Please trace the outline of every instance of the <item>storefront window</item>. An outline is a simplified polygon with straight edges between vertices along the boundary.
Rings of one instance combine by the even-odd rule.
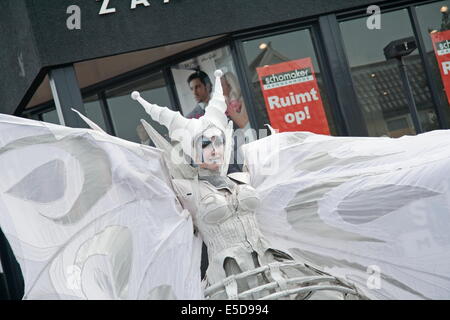
[[[281,131],[309,131],[324,134],[336,134],[334,122],[327,96],[323,86],[323,79],[309,30],[302,30],[243,42],[243,46],[247,62],[251,85],[256,100],[254,106],[257,110],[258,127],[262,128],[266,123]]]
[[[170,100],[165,81],[162,72],[157,73],[140,80],[131,82],[107,91],[106,96],[116,134],[120,138],[139,143],[151,144],[149,138],[141,124],[140,119],[144,119],[154,127],[159,132],[167,138],[167,130],[161,125],[152,120],[142,107],[137,102],[132,100],[130,96],[131,92],[136,90],[140,92],[141,96],[149,102],[162,106],[166,106],[170,107]]]
[[[437,83],[440,90],[439,93],[441,95],[440,99],[447,111],[447,120],[450,124],[450,112],[449,108],[450,94],[450,85],[443,86],[445,82],[450,83],[447,79],[447,75],[444,69],[448,64],[445,63],[450,60],[450,52],[438,52],[434,50],[433,42],[438,50],[440,45],[450,47],[450,21],[449,17],[450,13],[450,1],[440,1],[433,3],[416,7],[418,19],[424,41],[427,58],[431,62],[433,78]]]
[[[202,116],[214,90],[214,71],[218,69],[222,70],[224,74],[222,78],[222,86],[226,102],[228,106],[227,113],[229,119],[233,121],[235,129],[239,129],[246,130],[250,128],[250,124],[246,107],[241,92],[241,86],[238,80],[236,71],[229,47],[223,47],[190,59],[172,67],[172,71],[183,115],[189,118],[198,118]]]
[[[94,95],[83,99],[85,109],[86,113],[85,115],[91,120],[102,128],[102,129],[106,131],[106,127],[102,112],[100,103],[97,95]],[[49,123],[60,124],[58,115],[56,109],[51,110],[42,114],[42,120]]]
[[[58,115],[56,109],[53,109],[53,110],[43,113],[42,114],[42,120],[45,122],[56,124],[60,124]]]
[[[340,23],[343,38],[356,92],[367,125],[369,136],[383,136],[398,137],[403,135],[416,133],[411,116],[400,74],[399,64],[396,59],[385,60],[384,48],[393,41],[413,36],[413,29],[406,9],[387,13],[382,13],[381,17],[382,29],[367,29],[367,17]],[[424,131],[428,131],[439,128],[434,106],[432,101],[423,66],[417,49],[404,58],[415,102],[418,110],[420,122]]]
[[[107,131],[105,121],[103,116],[102,109],[99,99],[97,95],[92,95],[94,96],[87,97],[83,99],[85,111],[86,111],[86,116],[104,130]]]
[[[234,125],[234,148],[232,158],[232,166],[231,171],[238,171],[242,169],[243,160],[243,156],[240,150],[240,146],[256,139],[257,135],[251,127],[248,114],[248,110],[241,92],[241,86],[238,80],[236,70],[229,47],[223,47],[195,57],[176,65],[171,68],[183,115],[188,118],[198,118],[204,115],[205,109],[208,105],[214,91],[215,79],[214,74],[215,70],[219,69],[223,71],[223,75],[221,79],[221,83],[227,108],[226,112],[228,119],[232,121]]]

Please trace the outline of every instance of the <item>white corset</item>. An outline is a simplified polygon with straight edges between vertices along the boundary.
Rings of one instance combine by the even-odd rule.
[[[260,231],[256,217],[255,212],[260,203],[256,190],[247,184],[235,185],[231,192],[225,189],[218,190],[208,183],[200,181],[196,188],[195,182],[175,180],[175,183],[178,187],[184,207],[190,210],[196,228],[203,239],[208,249],[209,266],[207,272],[208,282],[213,283],[226,277],[223,267],[224,260],[228,257],[234,258],[242,270],[254,269],[252,252],[256,252],[259,259],[263,259],[266,251],[271,247]],[[195,189],[198,195],[192,194]]]
[[[255,189],[248,185],[237,185],[231,193],[227,190],[217,190],[208,184],[208,190],[202,189],[202,197],[199,202],[198,209],[194,217],[195,224],[205,243],[208,249],[209,266],[207,272],[208,279],[212,282],[216,282],[225,277],[223,263],[226,257],[231,257],[236,260],[242,270],[253,269],[252,252],[257,252],[259,256],[264,256],[264,252],[269,248],[269,244],[264,238],[259,229],[255,213],[260,201]]]
[[[215,190],[203,197],[200,201],[198,208],[198,217],[204,222],[208,224],[219,224],[223,222],[234,215],[242,215],[252,213],[254,213],[260,202],[256,192],[253,188],[247,185],[237,185],[235,190],[231,194],[226,191],[219,191]]]

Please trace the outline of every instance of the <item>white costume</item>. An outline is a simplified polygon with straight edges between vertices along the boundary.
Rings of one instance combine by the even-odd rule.
[[[142,122],[158,149],[139,145],[109,136],[87,119],[93,130],[68,128],[9,116],[0,117],[0,224],[21,266],[25,281],[25,299],[59,298],[64,299],[198,299],[207,298],[254,299],[301,298],[450,299],[450,138],[450,131],[437,131],[401,139],[333,137],[301,132],[275,134],[244,146],[246,172],[226,175],[231,147],[232,124],[227,123],[218,72],[214,96],[202,119],[186,119],[179,114],[143,101],[136,92],[132,94],[154,119],[168,128],[173,146],[146,123]],[[216,172],[196,166],[203,157],[202,146],[209,144],[217,147],[224,142],[223,162]],[[205,286],[201,287],[200,270],[201,239],[208,246],[209,262]]]
[[[221,170],[213,171],[196,167],[198,171],[192,179],[174,179],[174,186],[181,203],[192,215],[194,224],[208,249],[209,264],[206,275],[206,297],[222,299],[291,297],[302,298],[312,295],[312,292],[296,295],[296,290],[304,293],[305,287],[300,284],[305,282],[306,276],[317,276],[312,282],[325,282],[330,289],[330,277],[325,276],[299,262],[295,262],[289,254],[275,249],[261,233],[256,217],[256,212],[260,203],[257,191],[252,187],[244,182],[249,180],[248,174],[234,174],[232,179],[226,176],[229,160],[229,152],[232,148],[231,130],[232,122],[228,122],[225,112],[227,107],[222,92],[221,83],[222,71],[216,71],[216,80],[214,93],[203,118],[197,119],[185,119],[178,113],[149,103],[141,98],[136,91],[131,96],[140,102],[151,117],[168,128],[172,140],[180,142],[183,152],[193,160],[201,158],[200,136],[210,140],[213,136],[223,137],[225,141],[225,159],[221,159]],[[343,282],[333,278],[334,287],[338,294],[318,292],[317,298],[345,298],[346,294],[357,295],[357,291],[350,285],[343,286]],[[149,130],[149,135],[157,141],[162,141],[154,130]]]

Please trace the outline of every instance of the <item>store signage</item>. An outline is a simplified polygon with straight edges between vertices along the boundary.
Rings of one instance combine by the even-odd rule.
[[[329,128],[314,71],[311,58],[306,58],[258,68],[257,70],[271,126],[281,132],[288,131],[308,131],[320,134],[330,134]]]
[[[440,32],[430,33],[432,40],[433,44],[435,53],[439,67],[442,80],[447,97],[447,98],[450,103],[450,30],[446,31]]]
[[[111,14],[116,12],[116,8],[113,7],[113,0],[95,0],[98,2],[98,1],[102,1],[102,4],[99,13],[99,15]],[[135,9],[140,5],[147,7],[150,6],[150,0],[131,0],[130,7],[131,10]],[[160,0],[165,4],[169,3],[171,1],[169,0]]]

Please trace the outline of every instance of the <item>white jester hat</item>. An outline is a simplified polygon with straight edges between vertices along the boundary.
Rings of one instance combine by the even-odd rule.
[[[221,78],[224,73],[220,70],[216,70],[214,74],[215,78],[215,84],[212,98],[205,110],[205,114],[198,119],[188,119],[184,117],[178,112],[173,111],[168,108],[149,103],[140,96],[139,92],[135,91],[131,95],[132,99],[137,100],[151,117],[155,121],[165,126],[168,129],[170,140],[179,142],[184,153],[194,160],[198,157],[199,147],[196,145],[202,142],[198,139],[203,136],[208,138],[221,135],[225,139],[224,160],[219,174],[225,175],[228,168],[232,147],[232,138],[233,126],[225,114],[227,107],[223,94],[221,82]]]

